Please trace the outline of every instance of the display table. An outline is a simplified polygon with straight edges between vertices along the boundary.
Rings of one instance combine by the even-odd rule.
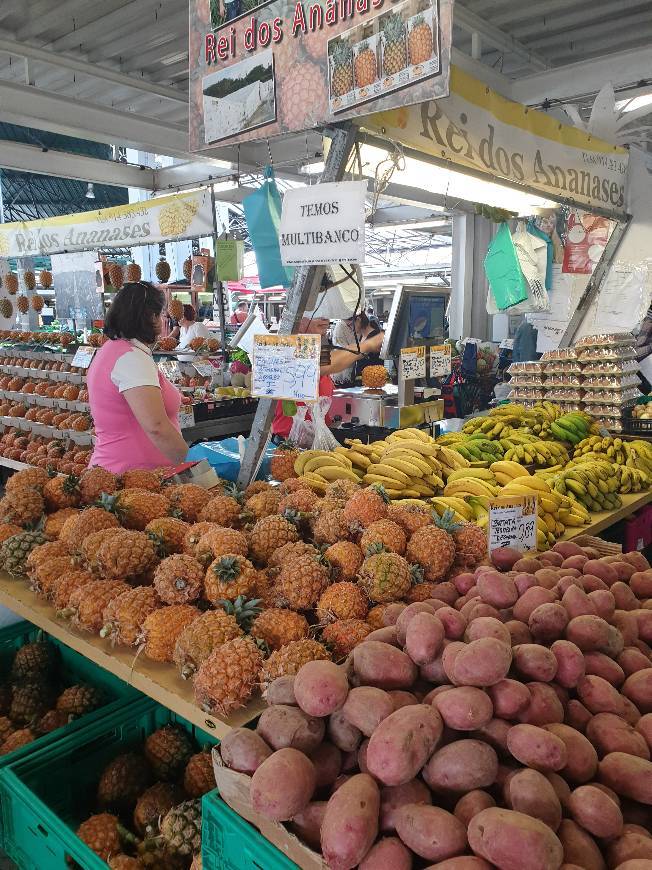
[[[579,535],[596,535],[626,518],[644,506],[652,502],[652,489],[648,491],[621,495],[622,504],[620,508],[610,511],[591,513],[591,524],[578,527],[567,527],[565,532],[559,540],[570,540]]]
[[[113,674],[220,740],[233,728],[244,726],[260,715],[267,705],[259,696],[247,706],[235,712],[225,720],[205,713],[194,702],[192,680],[183,681],[175,666],[151,661],[143,654],[137,655],[136,650],[122,646],[111,647],[110,642],[92,634],[77,631],[61,620],[56,619],[52,606],[27,588],[25,581],[12,579],[4,572],[0,572],[0,603]]]

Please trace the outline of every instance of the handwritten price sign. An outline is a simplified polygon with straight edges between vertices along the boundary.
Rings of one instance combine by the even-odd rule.
[[[493,499],[489,506],[489,529],[488,540],[489,554],[499,547],[508,547],[524,552],[537,549],[537,496],[524,496],[522,497],[504,497]]]
[[[401,376],[403,380],[411,380],[426,377],[426,349],[424,345],[419,347],[405,348],[401,349],[400,356],[400,366]]]
[[[430,377],[444,377],[451,373],[452,367],[452,348],[450,344],[430,346]]]
[[[317,401],[318,395],[321,340],[318,335],[293,335],[289,336],[267,335],[255,335],[253,341],[252,370],[252,382],[251,393],[254,397],[306,402]]]

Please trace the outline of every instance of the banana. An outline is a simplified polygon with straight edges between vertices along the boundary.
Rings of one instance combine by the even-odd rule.
[[[358,476],[352,470],[336,465],[332,465],[328,466],[321,466],[319,469],[319,475],[329,481],[342,480],[351,480],[355,482],[359,482]]]
[[[498,492],[498,488],[492,486],[485,481],[474,478],[457,479],[451,483],[447,483],[444,492],[445,496],[461,494],[495,497]]]
[[[443,512],[447,509],[453,510],[462,517],[466,521],[471,520],[473,516],[473,509],[464,499],[455,497],[434,497],[431,500],[434,505]]]
[[[410,479],[410,476],[392,466],[384,464],[371,464],[366,472],[377,475],[396,480],[403,486],[407,485]]]
[[[371,459],[367,456],[351,448],[349,451],[349,457],[354,466],[357,466],[364,469],[368,467],[371,463]]]
[[[515,478],[523,476],[529,476],[528,470],[518,463],[511,461],[500,460],[502,461],[493,462],[490,466],[491,471],[495,473],[499,472],[512,478]]]
[[[358,439],[345,439],[344,443],[350,447],[357,452],[369,456],[373,451],[372,445],[365,444]]]
[[[560,507],[560,502],[555,497],[556,494],[545,495],[542,493],[537,492],[538,499],[541,506],[547,513],[556,514]]]
[[[391,456],[384,454],[382,458],[383,460],[383,465],[390,466],[411,477],[420,478],[424,476],[424,472],[422,468],[407,460],[399,457]]]
[[[400,482],[394,478],[389,478],[371,473],[366,473],[363,478],[363,482],[369,484],[380,484],[386,489],[390,489],[402,492],[403,488],[404,488]]]
[[[471,478],[475,478],[488,481],[490,483],[495,484],[496,479],[493,474],[489,469],[479,468],[470,468],[466,469],[461,469],[451,472],[448,477],[448,481],[451,482],[458,479]]]
[[[387,439],[394,438],[411,440],[416,439],[429,444],[432,440],[428,434],[422,430],[414,428],[405,428],[403,429],[398,429]]]
[[[396,458],[408,462],[421,470],[423,474],[427,474],[431,472],[432,468],[431,464],[420,454],[402,447],[388,449],[382,456],[383,461],[389,458]]]
[[[312,489],[323,495],[326,491],[328,481],[320,475],[309,473],[303,476]]]
[[[425,456],[436,456],[439,450],[448,449],[449,448],[442,448],[434,442],[427,442],[416,439],[407,439],[399,438],[393,440],[391,443],[395,446],[398,444],[404,448],[414,451]]]
[[[518,478],[514,478],[513,481],[524,486],[528,486],[532,489],[545,493],[549,493],[552,491],[546,481],[541,478],[534,475],[529,476],[525,476]]]
[[[423,480],[427,483],[433,486],[437,489],[443,489],[445,485],[444,480],[440,477],[434,474],[427,474],[429,475],[424,475]]]
[[[320,467],[325,466],[339,465],[350,470],[351,462],[345,462],[344,457],[334,453],[326,453],[324,454],[310,459],[303,465],[303,473],[317,471]]]
[[[437,445],[439,449],[439,457],[454,470],[461,468],[468,468],[470,465],[469,461],[467,460],[456,451],[443,446]]]
[[[417,491],[418,494],[423,496],[430,497],[435,495],[435,489],[424,483],[423,480],[415,478],[411,478],[408,484],[409,489]]]
[[[320,457],[325,457],[329,455],[328,451],[314,450],[307,450],[299,453],[294,464],[294,471],[300,476],[302,476],[305,469],[305,465],[312,459]]]

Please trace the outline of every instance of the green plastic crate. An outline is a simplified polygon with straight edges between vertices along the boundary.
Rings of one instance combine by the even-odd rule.
[[[103,768],[117,755],[140,746],[150,733],[168,723],[175,723],[194,735],[198,745],[215,744],[217,740],[169,710],[144,697],[129,706],[45,748],[6,766],[0,773],[0,796],[5,839],[4,849],[21,870],[70,870],[71,866],[91,870],[106,870],[107,865],[76,836],[75,831],[79,824],[95,811],[96,786]]]
[[[204,870],[298,870],[298,866],[271,843],[253,826],[234,811],[220,798],[218,791],[214,790],[203,797],[202,804],[202,854]]]

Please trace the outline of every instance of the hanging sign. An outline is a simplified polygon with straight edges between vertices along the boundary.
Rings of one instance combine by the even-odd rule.
[[[71,362],[71,367],[86,369],[90,366],[96,352],[97,348],[89,346],[80,346],[76,351]]]
[[[319,388],[321,341],[320,336],[312,334],[301,334],[288,336],[270,335],[255,335],[253,341],[251,395],[255,397],[308,402],[317,400],[319,396]]]
[[[0,226],[0,257],[17,257],[111,248],[120,248],[211,235],[213,230],[210,192],[207,188],[192,192],[159,197],[146,201],[93,211],[26,222],[5,223]]]
[[[347,181],[314,185],[287,191],[284,195],[279,236],[281,258],[284,265],[323,265],[345,263],[363,263],[365,256],[365,197],[367,189],[367,181]]]
[[[198,151],[214,150],[212,146],[267,138],[284,133],[297,132],[377,111],[439,98],[448,93],[453,0],[399,0],[390,4],[381,0],[247,0],[190,0],[190,150]]]
[[[216,243],[216,256],[217,276],[220,281],[239,281],[243,275],[244,247],[244,242],[240,240],[219,239]]]
[[[404,380],[411,380],[426,377],[426,350],[425,346],[417,346],[419,347],[402,348],[400,354],[400,377]]]
[[[537,549],[537,506],[538,500],[536,496],[506,497],[493,498],[489,504],[488,550],[490,555],[495,549],[502,547],[509,547],[519,551],[524,552]]]
[[[438,345],[430,346],[430,377],[444,377],[451,373],[452,369],[452,346],[449,344]]]

